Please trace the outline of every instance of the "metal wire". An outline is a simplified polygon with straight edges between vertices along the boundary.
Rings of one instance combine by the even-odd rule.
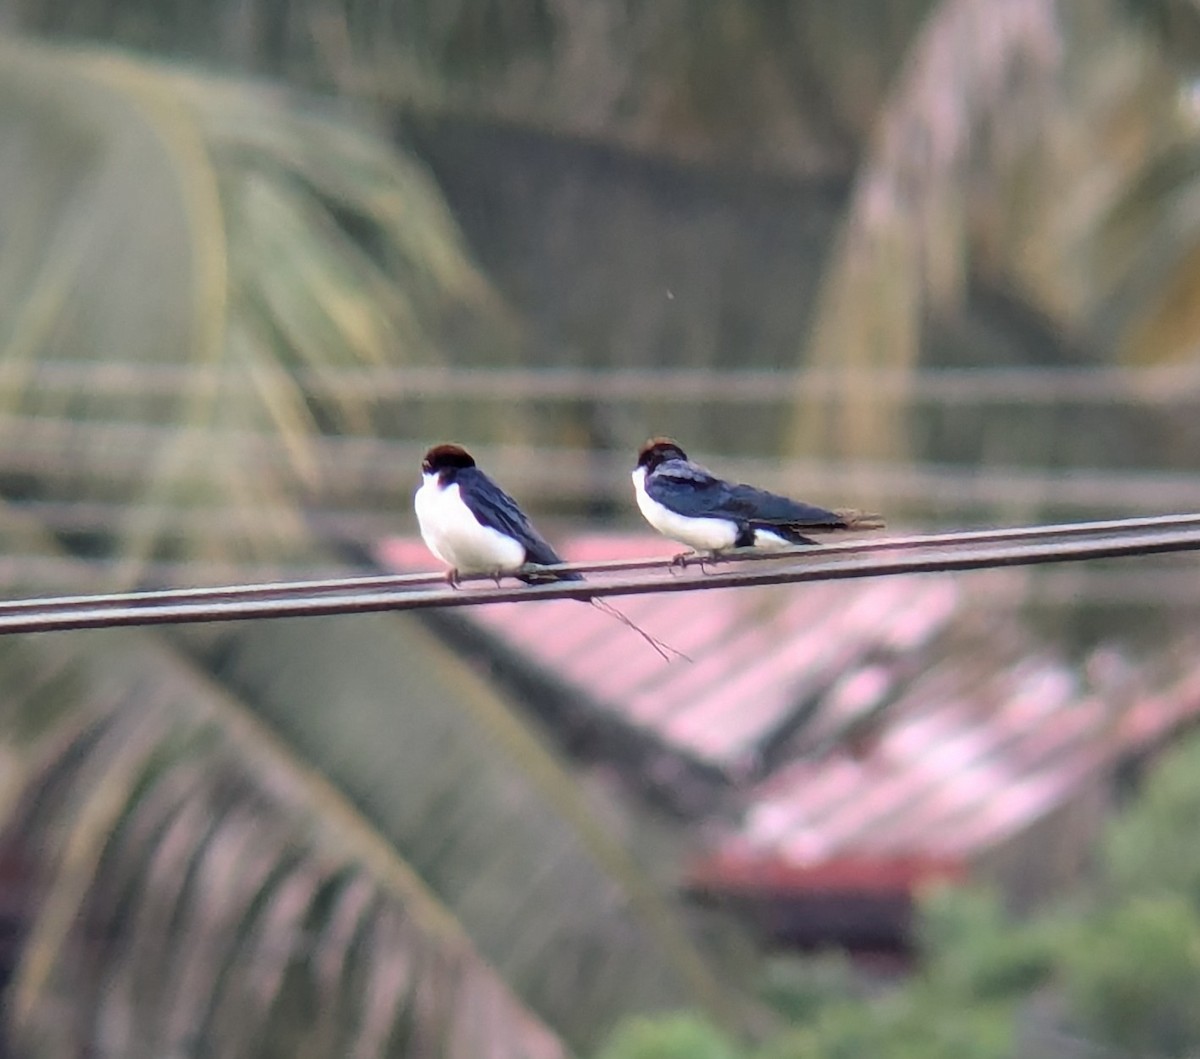
[[[1200,550],[1200,514],[936,534],[858,541],[772,553],[734,553],[717,565],[694,558],[679,571],[672,559],[654,558],[568,564],[552,569],[618,576],[529,586],[462,589],[441,586],[445,576],[438,573],[401,574],[132,593],[17,600],[0,604],[0,634],[125,626],[210,622],[474,606],[488,603],[559,599],[583,600],[611,596],[798,583],[910,573],[959,571]]]
[[[284,582],[218,586],[0,601],[0,616],[38,610],[57,611],[112,606],[144,606],[156,604],[284,598],[332,593],[431,586],[445,584],[444,572],[335,577]],[[780,552],[748,551],[735,552],[721,562],[779,562],[781,558],[844,555],[1026,540],[1045,540],[1174,529],[1200,528],[1200,514],[1177,515],[997,529],[961,531],[842,541],[826,544],[815,554],[811,548],[798,548]],[[714,562],[694,555],[671,560],[658,557],[566,563],[550,568],[561,572],[606,573],[712,566]],[[462,581],[492,581],[485,575],[466,575]]]
[[[1147,367],[926,369],[918,372],[838,370],[803,368],[786,372],[768,369],[721,371],[686,369],[600,369],[381,367],[346,368],[337,372],[296,369],[295,381],[311,394],[413,400],[440,399],[498,401],[628,401],[690,404],[699,400],[760,404],[790,402],[798,392],[825,399],[847,394],[895,403],[941,403],[974,406],[998,403],[1143,404],[1153,406],[1188,405],[1200,399],[1200,370],[1190,364]],[[232,386],[244,385],[249,374],[238,368],[205,373],[178,364],[104,363],[65,360],[40,363],[29,378],[0,379],[0,392],[12,392],[34,384],[40,392],[74,392],[85,389],[91,394],[114,396],[157,394],[174,397],[194,385],[209,386],[214,378]]]
[[[1158,469],[1114,470],[1074,467],[1047,470],[1008,465],[980,468],[949,464],[903,464],[858,461],[832,462],[789,461],[760,457],[724,458],[722,468],[728,475],[793,495],[822,492],[848,483],[880,504],[925,504],[933,497],[941,510],[995,510],[1018,505],[1027,510],[1161,510],[1173,505],[1200,507],[1200,476],[1191,471]],[[145,453],[177,441],[178,430],[172,425],[96,419],[88,421],[89,450],[81,456],[78,424],[61,418],[0,414],[0,470],[72,481],[85,469],[90,480],[106,483],[142,481]],[[415,470],[428,443],[366,436],[343,435],[312,438],[305,444],[321,484],[322,505],[331,517],[366,526],[356,512],[329,506],[377,495],[387,502],[415,487]],[[475,456],[525,498],[627,498],[631,453],[605,450],[566,450],[523,445],[472,445]],[[250,430],[193,430],[194,441],[208,454],[223,454],[247,470],[277,475],[293,469],[295,456],[275,434]],[[33,501],[26,505],[60,530],[96,526],[101,511],[96,502],[49,507]],[[269,514],[276,514],[285,522],[290,508],[237,514],[239,525],[262,525]],[[207,481],[207,462],[182,471],[182,481]],[[203,506],[179,509],[182,524]],[[118,504],[112,510],[113,519],[130,517]]]

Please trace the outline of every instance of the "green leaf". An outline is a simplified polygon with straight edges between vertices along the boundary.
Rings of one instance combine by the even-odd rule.
[[[199,76],[97,50],[55,49],[0,40],[0,178],[5,186],[0,224],[7,237],[0,267],[0,477],[37,499],[126,505],[128,515],[86,547],[122,554],[126,581],[145,558],[292,559],[311,555],[311,532],[297,511],[331,484],[329,461],[318,456],[324,434],[406,429],[360,389],[314,391],[308,386],[353,366],[504,359],[516,332],[471,261],[437,189],[419,165],[390,146],[359,112],[256,85]],[[229,529],[223,533],[165,530],[169,514],[222,507]],[[171,386],[150,385],[153,370],[173,371]],[[143,386],[94,386],[123,374]]]
[[[833,370],[906,372],[920,363],[922,331],[930,313],[958,309],[965,294],[973,247],[969,213],[977,183],[990,198],[993,211],[1003,218],[1007,200],[992,188],[995,183],[1010,188],[1033,141],[1034,124],[1004,121],[1006,113],[1039,114],[1045,109],[1062,64],[1062,32],[1053,0],[992,4],[984,0],[947,0],[934,6],[912,46],[897,83],[877,117],[875,135],[857,177],[849,210],[826,272],[806,352],[807,360]],[[799,395],[789,446],[791,450],[892,459],[905,451],[907,441],[896,403],[881,406],[852,394],[831,404],[824,396]]]
[[[416,618],[368,617],[264,622],[236,630],[183,630],[181,640],[235,695],[255,702],[261,716],[351,799],[456,914],[485,955],[538,1013],[580,1047],[627,1012],[699,1004],[723,1016],[729,1011],[700,953],[693,948],[674,913],[645,879],[547,749],[482,680],[444,649]]]
[[[45,747],[55,726],[89,718],[88,734],[60,744],[59,754],[27,773],[21,796],[4,801],[5,833],[39,839],[35,845],[16,840],[43,879],[11,997],[12,1031],[26,1054],[78,1052],[98,1044],[119,1054],[170,1054],[200,1041],[244,1054],[294,1054],[313,1033],[331,1043],[326,1055],[345,1054],[404,1035],[424,1040],[441,1055],[561,1056],[552,1035],[522,1009],[493,970],[480,959],[456,921],[356,811],[256,722],[243,703],[226,697],[157,636],[121,631],[48,638],[6,638],[0,645],[0,670],[65,667],[78,694],[74,706],[24,744]],[[62,695],[62,684],[49,681],[30,686],[7,710],[35,711]],[[320,1005],[297,1002],[309,982],[335,986]],[[489,1012],[486,1023],[450,1015],[481,1006]],[[398,959],[410,971],[397,977]]]
[[[260,1054],[559,1055],[561,1038],[581,1046],[628,1012],[692,1003],[722,1009],[721,992],[672,908],[607,831],[570,776],[516,715],[417,622],[385,618],[290,622],[155,635],[124,632],[16,640],[0,645],[0,672],[17,688],[1,715],[20,772],[9,794],[9,832],[41,845],[42,900],[14,992],[18,1034],[33,1050],[64,1053],[98,1041],[119,1055],[195,1047]],[[502,321],[433,187],[416,166],[345,119],[266,88],[206,79],[95,52],[2,46],[0,134],[20,149],[0,153],[6,190],[0,221],[14,226],[26,269],[1,271],[0,393],[0,487],[42,500],[104,499],[131,512],[120,534],[64,541],[71,548],[126,558],[130,577],[144,558],[318,558],[302,515],[327,463],[313,455],[323,432],[379,429],[366,396],[329,401],[306,391],[305,377],[361,364],[505,356]],[[177,541],[163,531],[163,514],[221,504],[247,530],[229,542],[198,527]],[[8,554],[64,555],[29,519]],[[161,368],[181,385],[107,390],[89,382],[125,372],[141,382]],[[63,183],[57,161],[66,156],[78,181]],[[39,385],[51,368],[72,385]]]

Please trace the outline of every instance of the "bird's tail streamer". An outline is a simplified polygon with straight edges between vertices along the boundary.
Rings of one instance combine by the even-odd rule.
[[[631,619],[611,604],[602,599],[590,597],[586,600],[598,610],[611,616],[643,638],[668,664],[674,656],[689,662],[694,661],[686,654],[678,650],[644,630]]]

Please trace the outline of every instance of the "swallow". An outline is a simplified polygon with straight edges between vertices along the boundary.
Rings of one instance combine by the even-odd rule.
[[[462,574],[487,574],[497,579],[509,573],[527,584],[583,580],[577,572],[542,573],[525,569],[529,565],[557,565],[564,562],[537,530],[515,501],[476,465],[474,458],[463,448],[453,443],[431,447],[422,460],[422,482],[413,499],[422,538],[431,552],[448,567],[447,580],[456,585]]]
[[[669,438],[652,438],[641,449],[632,476],[639,509],[648,522],[663,535],[713,555],[741,547],[776,549],[799,545],[816,545],[806,533],[877,529],[885,524],[880,516],[849,510],[827,510],[747,485],[726,482],[688,458],[679,445]]]

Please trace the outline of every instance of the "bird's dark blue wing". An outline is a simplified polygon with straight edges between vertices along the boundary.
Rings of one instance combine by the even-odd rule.
[[[480,524],[494,529],[520,542],[525,548],[527,562],[542,565],[557,565],[564,561],[540,534],[514,500],[485,473],[476,467],[461,469],[455,477],[463,503]],[[560,580],[579,580],[581,575],[574,573],[560,575]]]
[[[660,464],[644,480],[644,490],[649,497],[671,510],[686,517],[707,517],[719,514],[727,485],[704,468],[690,461],[670,460]]]
[[[719,517],[740,523],[837,528],[845,525],[843,515],[747,485],[730,483],[717,478],[704,468],[689,461],[671,460],[659,465],[647,478],[644,488],[650,497],[679,514],[689,517]]]
[[[761,524],[815,528],[823,527],[838,528],[845,525],[844,517],[840,514],[823,508],[798,501],[747,485],[726,485],[722,505],[722,511],[736,517]]]

